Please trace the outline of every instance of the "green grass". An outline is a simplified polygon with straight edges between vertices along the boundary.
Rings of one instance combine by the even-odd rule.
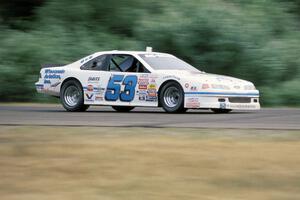
[[[300,157],[298,153],[300,149],[300,131],[234,130],[193,129],[109,128],[97,128],[81,127],[77,128],[55,127],[18,127],[0,126],[0,197],[5,200],[26,199],[53,200],[81,199],[130,200],[151,199],[155,200],[182,199],[202,199],[206,200],[223,199],[254,199],[259,200],[266,199],[286,199],[295,200],[300,198]]]

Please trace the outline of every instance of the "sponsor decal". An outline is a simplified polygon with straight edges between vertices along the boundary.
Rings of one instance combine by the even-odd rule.
[[[202,84],[202,89],[208,89],[209,88],[209,84]]]
[[[47,74],[64,74],[65,72],[65,70],[58,70],[46,69],[45,72]]]
[[[150,101],[152,102],[157,101],[157,92],[156,85],[152,84],[151,83],[148,87],[146,99],[146,101]]]
[[[105,90],[105,88],[97,88],[97,93],[101,95],[104,94]]]
[[[147,97],[147,94],[141,93],[139,95],[139,100],[141,101],[145,101]]]
[[[152,75],[148,77],[152,79],[157,79],[159,77],[156,75]]]
[[[148,78],[149,77],[148,74],[142,74],[138,77],[143,78]]]
[[[148,85],[149,83],[149,79],[147,78],[142,78],[138,79],[138,84],[143,85]]]
[[[150,89],[146,90],[140,90],[135,93],[138,95],[140,101],[146,101],[153,102],[157,101],[157,90],[155,89]]]
[[[194,103],[195,102],[199,102],[199,99],[197,98],[187,98],[187,102]]]
[[[155,84],[156,84],[156,79],[152,79],[154,78],[150,79],[150,83]]]
[[[193,91],[197,91],[197,87],[195,86],[191,86],[190,90]]]
[[[228,90],[231,88],[229,86],[217,84],[213,84],[210,86],[214,89],[223,89]]]
[[[147,87],[149,83],[149,79],[147,78],[140,78],[138,81],[139,86],[137,87],[140,89],[147,89]]]
[[[104,93],[105,89],[106,88],[102,88],[94,87],[94,86],[90,84],[91,85],[89,85],[85,87],[83,87],[84,90],[89,92],[93,92],[99,94],[100,94]]]
[[[200,102],[198,98],[187,98],[186,101],[186,107],[189,108],[199,108],[200,106]]]
[[[87,87],[87,91],[88,91],[92,92],[94,89],[93,85],[88,85]]]
[[[152,101],[150,102],[157,101],[157,91],[156,84],[149,84],[148,87],[146,99],[146,101]]]
[[[101,95],[96,95],[95,97],[95,101],[103,101],[104,99],[105,98]]]
[[[51,84],[51,81],[49,80],[44,80],[44,84]]]
[[[87,100],[92,101],[94,101],[92,99],[94,96],[94,94],[90,94],[86,93],[85,96],[86,94]]]
[[[48,74],[50,75],[46,74],[44,77],[44,79],[61,79],[61,76],[58,74]]]
[[[137,89],[136,94],[147,94],[147,90],[138,90]]]
[[[187,83],[185,83],[185,88],[189,88],[189,84]]]
[[[144,90],[142,89],[147,89],[147,85],[139,85],[138,89]]]
[[[88,80],[88,82],[99,82],[100,81],[100,77],[89,77]]]
[[[232,78],[231,78],[224,76],[219,76],[215,78],[220,82],[224,81],[228,81],[233,82],[234,80],[237,81],[239,80]]]
[[[44,80],[44,84],[51,84],[51,81],[48,79],[61,79],[61,74],[64,74],[65,72],[65,70],[58,70],[46,69],[45,72]]]
[[[155,97],[157,96],[157,93],[156,89],[148,89],[148,96]]]
[[[147,96],[146,99],[146,101],[151,102],[153,102],[157,101],[157,97],[155,96],[156,97],[152,96]]]
[[[91,56],[84,58],[79,62],[82,63],[86,61],[91,60],[93,58],[92,54]]]
[[[148,89],[155,89],[156,91],[156,85],[154,84],[149,84],[148,87]]]

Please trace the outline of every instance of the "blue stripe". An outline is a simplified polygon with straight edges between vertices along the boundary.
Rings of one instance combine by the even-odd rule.
[[[185,94],[190,95],[188,94],[193,95],[198,95],[196,94],[201,95],[227,95],[234,96],[232,95],[241,96],[259,96],[259,93],[232,93],[216,92],[185,92]]]

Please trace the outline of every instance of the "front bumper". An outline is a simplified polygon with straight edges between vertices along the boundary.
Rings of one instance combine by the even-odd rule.
[[[226,94],[218,93],[205,94],[201,93],[186,93],[185,96],[185,108],[192,108],[197,109],[201,108],[208,109],[212,108],[219,109],[245,110],[259,110],[260,108],[259,98],[259,94],[251,93],[240,94],[236,93],[231,93]]]

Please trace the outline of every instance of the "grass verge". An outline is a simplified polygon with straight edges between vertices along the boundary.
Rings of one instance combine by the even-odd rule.
[[[153,199],[157,200],[180,199],[199,199],[206,200],[221,199],[254,199],[258,200],[265,199],[286,199],[295,200],[300,198],[300,131],[240,130],[186,129],[180,128],[174,129],[166,128],[162,129],[154,128],[99,128],[79,127],[75,128],[61,127],[18,127],[0,126],[0,198],[8,200],[16,199],[63,200],[91,199],[128,200]]]

